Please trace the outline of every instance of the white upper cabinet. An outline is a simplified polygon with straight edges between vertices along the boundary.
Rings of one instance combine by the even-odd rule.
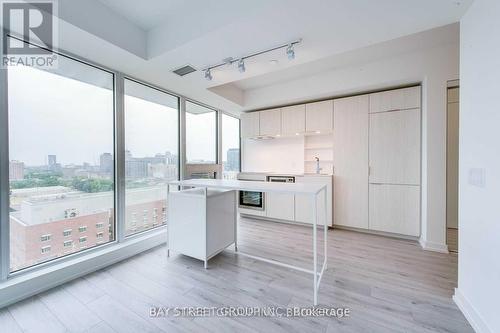
[[[287,136],[294,135],[297,133],[301,134],[305,132],[306,113],[305,108],[305,104],[300,104],[302,105],[297,105],[285,107],[281,109],[282,111],[282,135]]]
[[[369,183],[378,183],[399,184],[416,185],[420,185],[420,166],[421,162],[420,157],[420,109],[414,109],[370,114],[369,150],[370,170]]]
[[[281,135],[281,109],[279,108],[277,109],[266,110],[258,112],[260,115],[260,135],[266,135],[272,136]]]
[[[409,109],[420,108],[421,104],[420,92],[421,90],[420,86],[412,87],[381,92],[377,93],[370,94],[370,113]]]
[[[331,132],[333,129],[333,100],[329,100],[320,102],[310,103],[305,105],[306,119],[306,132]]]
[[[244,138],[248,138],[255,137],[259,136],[260,131],[259,118],[260,120],[259,113],[260,112],[252,112],[248,113],[242,113],[240,118],[241,122],[241,137]]]

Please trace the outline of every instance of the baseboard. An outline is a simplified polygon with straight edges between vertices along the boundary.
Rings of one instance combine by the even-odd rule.
[[[493,333],[493,331],[489,328],[480,315],[465,297],[458,288],[455,288],[455,292],[453,296],[453,300],[464,315],[476,333]]]
[[[246,213],[241,213],[240,211],[240,216],[244,218],[254,219],[258,220],[267,221],[271,222],[276,223],[288,224],[301,226],[312,227],[313,223],[306,223],[294,221],[271,218],[266,216],[256,215],[250,215]],[[333,228],[331,221],[328,225],[328,229]],[[322,226],[322,224],[317,224],[318,228]]]
[[[419,241],[418,237],[405,235],[401,234],[393,233],[386,232],[373,230],[360,228],[351,227],[334,224],[333,229],[335,229],[351,231],[374,235],[392,238],[396,239],[400,239],[414,241]]]
[[[429,251],[444,253],[449,253],[448,247],[446,244],[436,243],[423,240],[425,239],[420,238],[419,241],[420,244],[423,249]]]

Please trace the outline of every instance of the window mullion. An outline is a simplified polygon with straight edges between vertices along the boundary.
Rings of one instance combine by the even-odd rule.
[[[125,236],[125,131],[124,108],[124,76],[120,73],[116,73],[115,76],[115,152],[115,168],[114,172],[115,194],[115,224],[117,241],[120,242],[124,240]]]
[[[6,280],[9,274],[9,255],[10,251],[9,234],[10,227],[9,218],[9,157],[9,145],[8,141],[9,137],[8,132],[8,104],[7,69],[2,69],[0,72],[0,152],[0,160],[0,280]]]

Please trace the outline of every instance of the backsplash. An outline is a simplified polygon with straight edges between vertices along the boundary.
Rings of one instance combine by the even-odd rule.
[[[296,174],[300,174],[304,173],[304,136],[299,137],[283,138],[279,138],[264,140],[242,139],[242,172],[270,172]]]

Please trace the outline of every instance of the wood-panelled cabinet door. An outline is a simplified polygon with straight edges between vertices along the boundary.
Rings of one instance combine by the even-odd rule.
[[[421,104],[421,89],[420,85],[415,87],[411,87],[393,90],[370,94],[370,113],[382,112],[389,111],[409,109],[416,108],[420,108]]]
[[[259,112],[260,116],[260,135],[271,135],[269,136],[281,135],[281,110],[280,108],[274,109],[262,111]]]
[[[288,136],[297,134],[298,133],[300,134],[305,132],[305,123],[306,119],[305,112],[305,104],[297,105],[282,108],[282,135]]]
[[[369,230],[373,230],[394,233],[411,236],[420,236],[420,186],[406,185],[370,184]]]
[[[310,103],[305,105],[306,111],[306,132],[314,132],[318,131],[323,132],[331,132],[333,128],[333,100],[329,100],[320,102]]]
[[[333,137],[334,183],[333,190],[334,205],[333,212],[335,225],[339,225],[360,228],[368,228],[368,117],[369,99],[367,95],[339,99],[334,101],[334,124]]]
[[[377,113],[370,114],[369,144],[370,172],[370,183],[408,184],[415,185],[420,185],[420,173],[421,157],[420,159],[421,114],[420,109],[412,109],[407,110]]]
[[[248,113],[242,113],[240,118],[241,122],[241,137],[245,138],[249,138],[258,136],[259,134],[259,112],[252,112]]]

